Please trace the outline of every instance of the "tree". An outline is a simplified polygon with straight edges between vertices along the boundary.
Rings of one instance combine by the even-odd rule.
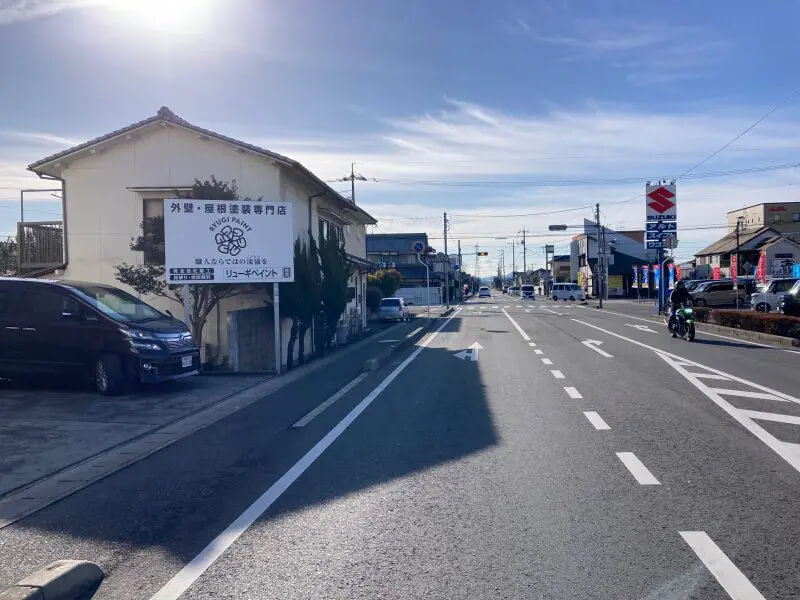
[[[380,291],[383,297],[392,297],[400,286],[402,280],[402,276],[396,269],[381,269],[373,273],[368,275],[368,285],[377,287]]]
[[[131,240],[130,246],[131,250],[144,253],[148,264],[131,265],[126,263],[115,266],[117,280],[129,286],[139,294],[152,295],[170,299],[183,304],[183,286],[167,284],[165,280],[164,253],[165,242],[163,217],[155,216],[144,220],[141,225],[142,234]],[[216,284],[189,284],[190,328],[195,344],[202,348],[203,331],[209,315],[218,305],[221,300],[246,292],[244,285]],[[219,181],[212,175],[210,179],[202,182],[196,178],[189,197],[196,199],[221,200],[238,200],[236,181],[229,183]]]
[[[16,274],[18,265],[17,249],[17,245],[13,238],[9,238],[5,241],[0,241],[0,276],[12,276]]]
[[[493,284],[495,289],[502,289],[502,281],[501,277],[497,276],[494,276],[493,280]]]
[[[366,290],[366,295],[365,299],[368,309],[373,313],[378,311],[380,303],[384,296],[379,288],[374,286],[369,286]]]
[[[294,268],[295,278],[293,283],[282,284],[281,291],[280,306],[281,316],[292,319],[292,325],[288,347],[287,370],[293,368],[294,346],[299,336],[299,363],[304,364],[304,352],[305,334],[320,306],[319,273],[319,265],[315,241],[311,239],[310,248],[298,238],[294,244]]]
[[[352,273],[352,268],[347,258],[343,241],[339,240],[334,233],[320,239],[319,250],[321,277],[320,295],[322,312],[325,323],[325,329],[324,346],[329,346],[336,331],[336,327],[348,301],[348,281]]]

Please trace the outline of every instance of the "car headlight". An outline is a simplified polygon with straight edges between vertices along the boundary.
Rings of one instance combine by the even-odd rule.
[[[124,327],[119,329],[129,340],[133,348],[137,350],[152,350],[156,351],[164,349],[160,344],[160,340],[151,333],[136,329]]]

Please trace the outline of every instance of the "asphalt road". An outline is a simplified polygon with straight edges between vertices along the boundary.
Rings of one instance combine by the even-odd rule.
[[[702,334],[695,343],[669,338],[655,317],[563,303],[499,296],[466,302],[449,318],[437,319],[436,331],[379,371],[364,376],[343,368],[325,369],[40,512],[0,531],[0,587],[54,557],[97,560],[109,575],[94,597],[98,599],[303,598],[426,598],[771,599],[800,597],[800,523],[800,374],[800,354]],[[291,426],[332,395],[336,400],[300,428]]]

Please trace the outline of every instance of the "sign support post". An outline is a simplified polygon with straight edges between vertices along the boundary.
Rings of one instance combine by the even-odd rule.
[[[279,282],[273,282],[273,310],[274,332],[275,360],[275,364],[276,374],[280,375],[281,371],[282,356],[281,347],[281,334],[280,313]]]
[[[189,285],[185,283],[182,287],[182,294],[184,317],[184,322],[191,332],[192,329],[191,324],[190,292]],[[200,340],[195,340],[196,344]]]

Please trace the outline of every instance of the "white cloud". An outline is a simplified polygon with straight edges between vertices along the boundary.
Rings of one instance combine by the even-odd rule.
[[[67,9],[79,8],[90,5],[101,3],[101,0],[0,0],[0,26],[16,22],[51,16]]]

